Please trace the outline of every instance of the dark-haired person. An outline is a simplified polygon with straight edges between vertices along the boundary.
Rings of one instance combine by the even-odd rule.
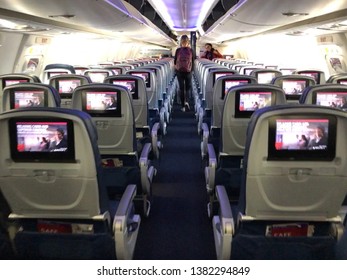
[[[47,151],[49,149],[50,143],[49,139],[48,139],[45,137],[40,138],[42,139],[40,143],[40,150],[43,151]]]
[[[110,102],[106,105],[106,109],[109,110],[116,109],[117,107],[117,101],[115,97],[113,96],[110,97]]]
[[[327,138],[324,127],[322,126],[317,126],[315,130],[315,134],[313,139],[310,142],[308,146],[308,149],[326,149],[327,147]]]
[[[33,105],[31,106],[36,107],[44,107],[44,105],[43,98],[40,96],[35,96],[34,99]]]
[[[63,129],[59,128],[58,127],[55,133],[54,138],[54,139],[51,143],[50,147],[50,151],[54,151],[52,152],[58,151],[62,151],[66,150],[67,146],[67,141],[65,137],[65,133]]]
[[[308,144],[309,140],[307,138],[303,133],[300,137],[300,140],[299,138],[298,143],[299,149],[307,149]]]
[[[201,56],[201,58],[205,58],[211,60],[215,58],[223,58],[223,56],[218,50],[213,48],[211,43],[206,43],[205,46],[205,51]]]

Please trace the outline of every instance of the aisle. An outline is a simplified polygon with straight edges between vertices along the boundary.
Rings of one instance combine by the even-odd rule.
[[[196,122],[193,111],[181,112],[179,106],[175,105],[170,123],[168,127],[168,132],[164,140],[164,147],[161,153],[161,159],[157,166],[158,172],[153,185],[153,195],[154,199],[149,219],[142,218],[134,259],[162,259],[166,260],[173,259],[179,260],[216,259],[211,221],[207,216],[207,199],[200,153],[200,138],[197,133]]]

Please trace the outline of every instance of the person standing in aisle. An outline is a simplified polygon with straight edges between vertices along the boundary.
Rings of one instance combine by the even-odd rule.
[[[190,41],[187,35],[182,35],[180,41],[180,47],[176,50],[174,58],[174,63],[177,77],[179,85],[179,90],[181,105],[182,106],[181,110],[184,112],[190,109],[189,104],[187,98],[191,89],[191,81],[192,77],[191,74],[192,68],[193,54],[192,50],[190,46]]]

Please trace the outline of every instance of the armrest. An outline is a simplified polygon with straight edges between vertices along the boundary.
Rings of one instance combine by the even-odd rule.
[[[139,163],[140,167],[141,179],[142,191],[144,195],[150,194],[151,192],[151,182],[149,177],[148,176],[149,159],[148,158],[149,154],[152,149],[152,147],[150,143],[146,143],[144,146],[141,154]]]
[[[158,160],[159,158],[159,149],[161,148],[161,144],[158,140],[158,131],[160,127],[160,124],[158,122],[153,125],[151,132],[152,148],[155,155]]]
[[[167,100],[164,100],[164,104],[163,105],[165,106],[163,106],[165,109],[165,114],[164,112],[165,120],[168,124],[170,121],[170,111],[169,100],[165,99]]]
[[[128,185],[123,194],[120,201],[116,212],[115,217],[124,217],[128,215],[129,214],[129,210],[131,206],[132,201],[134,198],[136,194],[136,185],[132,184],[133,185]]]
[[[198,134],[202,133],[201,132],[203,120],[204,114],[204,108],[200,107],[199,106],[197,114],[198,122]]]
[[[163,135],[166,135],[166,129],[165,114],[165,109],[163,106],[160,110],[159,115],[160,122],[160,126],[162,130]]]
[[[209,166],[216,168],[217,164],[217,159],[216,154],[214,148],[212,144],[207,144],[207,149],[209,160]]]
[[[151,143],[145,143],[142,150],[140,157],[140,165],[145,162],[147,165],[147,163],[149,156],[150,151],[151,153],[152,148]]]
[[[215,182],[215,176],[217,164],[217,160],[216,156],[215,151],[212,144],[208,144],[207,147],[208,154],[209,160],[209,165],[207,166],[205,171],[206,187],[209,194],[213,194]]]
[[[132,259],[137,239],[141,219],[139,215],[133,215],[132,211],[133,204],[132,202],[136,194],[136,185],[128,185],[124,193],[123,194],[116,213],[113,223],[113,230],[115,241],[115,247],[116,255],[118,259]]]
[[[209,136],[209,128],[207,124],[208,123],[202,123],[201,127],[202,131],[202,136],[201,153],[203,159],[206,155],[207,153],[207,148]]]
[[[220,209],[219,211],[219,215],[213,217],[213,228],[217,257],[217,259],[230,259],[231,252],[231,248],[232,240],[234,232],[234,221],[232,215],[230,204],[226,191],[224,186],[218,185],[216,188],[216,195],[219,202]]]
[[[220,206],[220,216],[224,219],[229,219],[233,220],[233,218],[230,204],[227,192],[226,193],[225,187],[221,185],[217,185],[216,188],[216,196]]]

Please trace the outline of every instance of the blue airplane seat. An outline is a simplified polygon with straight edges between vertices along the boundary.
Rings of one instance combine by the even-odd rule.
[[[161,97],[159,94],[159,86],[157,82],[157,78],[156,74],[154,70],[143,68],[139,68],[135,69],[131,69],[125,73],[128,74],[140,77],[145,81],[147,96],[150,122],[152,125],[159,122],[160,126],[160,132],[163,136],[166,135],[166,131],[167,123],[165,119],[166,112],[164,107],[162,103]]]
[[[292,73],[306,76],[311,77],[315,80],[316,84],[325,84],[326,82],[325,74],[324,71],[316,69],[303,69],[299,70],[296,70]]]
[[[53,63],[51,64],[47,64],[44,69],[43,73],[43,77],[42,79],[43,83],[47,83],[48,85],[48,81],[51,77],[59,75],[71,74],[75,74],[75,69],[72,65],[66,64],[57,63]]]
[[[347,73],[343,72],[345,73],[339,73],[331,75],[327,80],[326,83],[330,83],[345,84],[347,83]]]
[[[229,69],[219,64],[210,61],[210,63],[202,66],[200,72],[201,70],[201,82],[200,80],[201,88],[201,94],[195,96],[195,108],[198,119],[202,112],[211,110],[212,106],[212,95],[214,86],[217,79],[218,78],[224,75],[235,75],[240,73],[235,70]],[[198,127],[198,133],[200,133],[201,123]]]
[[[3,92],[3,89],[7,86],[12,85],[18,83],[29,83],[27,82],[36,83],[41,83],[41,80],[37,76],[29,74],[19,73],[10,73],[6,74],[0,75],[0,92]]]
[[[152,143],[139,143],[136,138],[135,118],[132,99],[127,88],[120,85],[101,83],[103,84],[95,83],[89,85],[79,86],[74,90],[72,98],[72,108],[84,111],[90,114],[98,132],[98,146],[103,160],[104,172],[107,174],[106,181],[108,193],[110,197],[121,196],[127,185],[132,184],[137,184],[137,193],[136,202],[141,202],[141,208],[145,216],[149,216],[151,196],[151,189],[152,181],[157,171],[152,164],[150,158],[152,147]]]
[[[206,144],[206,152],[208,163],[205,169],[205,178],[207,191],[209,196],[208,213],[210,217],[213,215],[215,202],[215,185],[224,185],[231,201],[237,202],[239,196],[243,166],[243,162],[248,124],[253,113],[261,108],[286,103],[285,95],[282,89],[273,85],[261,84],[245,84],[237,86],[230,87],[227,92],[220,90],[218,95],[214,96],[216,101],[213,113],[214,118],[213,121],[215,125],[210,130],[210,136],[204,132],[204,139],[202,143],[202,150]],[[218,87],[218,82],[228,81],[223,76],[216,82]]]
[[[288,75],[283,75],[275,77],[271,82],[271,84],[281,87],[284,91],[286,95],[287,102],[290,103],[299,103],[300,98],[305,88],[317,84],[316,81],[313,77],[297,74],[290,74]]]
[[[89,76],[82,75],[80,74],[66,74],[64,75],[57,75],[52,77],[48,79],[48,84],[56,89],[61,99],[61,107],[66,108],[71,108],[71,102],[73,90],[78,86],[84,85],[92,83],[92,82]]]
[[[328,83],[326,84],[319,84],[311,86],[305,88],[300,98],[299,103],[304,104],[312,104],[324,106],[337,108],[346,111],[347,109],[347,85],[339,84]]]
[[[139,215],[135,214],[133,200],[136,193],[136,185],[129,185],[119,200],[112,200],[108,198],[104,179],[105,175],[97,144],[98,138],[97,131],[89,115],[78,110],[59,108],[25,108],[6,112],[0,115],[0,126],[4,133],[0,141],[0,145],[5,152],[1,153],[0,160],[1,169],[0,174],[0,189],[11,209],[9,219],[16,229],[13,241],[18,259],[131,259],[133,254],[141,219]],[[51,140],[50,148],[43,148],[37,139],[43,136]]]
[[[29,82],[27,83],[21,83],[13,84],[9,86],[5,87],[4,91],[1,98],[0,105],[0,112],[4,112],[13,109],[35,107],[39,108],[50,107],[60,107],[61,101],[60,96],[56,89],[49,85],[40,83],[33,83]]]
[[[104,82],[106,83],[122,85],[128,88],[132,98],[130,99],[132,100],[135,117],[136,135],[137,140],[143,145],[148,142],[152,143],[152,147],[156,158],[159,158],[159,149],[161,148],[161,144],[159,130],[160,126],[159,122],[153,123],[153,118],[151,121],[149,116],[148,101],[145,82],[142,78],[134,75],[124,74],[120,74],[107,77]]]
[[[239,202],[236,206],[231,206],[224,186],[216,185],[216,193],[219,203],[219,214],[213,217],[213,228],[218,259],[334,259],[337,241],[342,240],[344,228],[339,212],[347,191],[347,168],[345,142],[346,136],[347,118],[343,111],[322,106],[289,104],[259,109],[252,115],[247,132],[242,179]],[[300,140],[300,134],[310,135],[310,143],[304,147]]]
[[[202,158],[206,157],[207,149],[207,143],[210,141],[214,142],[219,140],[220,134],[221,117],[224,105],[225,98],[230,88],[238,85],[247,84],[256,84],[257,82],[255,78],[251,76],[243,75],[232,75],[227,72],[218,72],[222,70],[216,70],[210,74],[219,75],[223,75],[216,79],[214,87],[213,92],[210,97],[206,96],[206,102],[209,103],[205,105],[209,109],[204,109],[205,106],[201,106],[199,110],[198,119],[198,131],[201,130],[202,134],[202,139],[201,148]]]
[[[281,71],[273,69],[263,68],[259,69],[256,69],[251,72],[250,75],[255,77],[257,80],[259,84],[271,84],[271,81],[275,78],[279,76],[283,75]]]
[[[104,79],[109,76],[113,75],[113,71],[105,68],[101,68],[97,67],[99,68],[92,68],[88,69],[83,72],[83,75],[89,77],[92,83],[103,83]]]

